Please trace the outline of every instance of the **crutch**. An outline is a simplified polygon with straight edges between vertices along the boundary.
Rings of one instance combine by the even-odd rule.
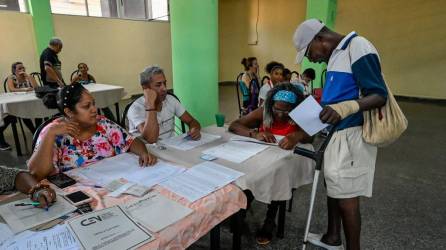
[[[323,159],[325,150],[331,138],[331,137],[335,130],[333,126],[325,140],[321,145],[318,150],[313,151],[303,148],[297,147],[294,149],[294,153],[305,157],[313,159],[316,163],[314,176],[311,194],[309,211],[308,214],[305,230],[303,243],[302,250],[305,250],[307,242],[307,239],[310,227],[314,204],[318,183],[320,171],[323,163]]]

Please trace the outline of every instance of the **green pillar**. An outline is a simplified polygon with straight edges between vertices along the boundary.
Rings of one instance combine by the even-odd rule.
[[[333,29],[334,27],[336,14],[337,4],[337,0],[307,0],[306,19],[316,18],[324,22],[328,28]],[[316,72],[316,78],[313,82],[314,89],[321,86],[321,74],[324,69],[326,69],[326,64],[324,63],[321,64],[309,62],[307,58],[304,58],[301,68],[301,73],[307,68],[313,68]]]
[[[38,56],[48,45],[49,40],[54,36],[54,31],[53,18],[51,13],[50,0],[28,0],[28,5],[29,11],[32,17],[35,38]]]
[[[172,59],[173,81],[174,92],[180,99],[185,108],[204,126],[215,124],[215,115],[218,111],[218,0],[170,0],[170,14],[172,49]]]

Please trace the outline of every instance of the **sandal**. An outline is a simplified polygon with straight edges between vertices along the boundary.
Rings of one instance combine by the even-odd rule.
[[[266,245],[270,243],[273,237],[273,231],[276,225],[275,224],[274,220],[268,219],[266,219],[262,227],[258,232],[257,230],[256,239],[257,243],[260,245]]]

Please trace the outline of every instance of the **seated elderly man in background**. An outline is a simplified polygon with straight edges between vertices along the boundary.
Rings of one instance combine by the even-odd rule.
[[[168,138],[175,135],[175,116],[188,125],[189,129],[188,133],[191,139],[198,140],[201,136],[200,131],[201,127],[197,120],[192,117],[175,97],[168,95],[166,85],[166,79],[163,69],[157,66],[148,66],[140,75],[140,83],[145,94],[134,102],[129,109],[127,117],[129,121],[129,130],[131,133],[140,132],[148,143],[154,143],[161,139]]]

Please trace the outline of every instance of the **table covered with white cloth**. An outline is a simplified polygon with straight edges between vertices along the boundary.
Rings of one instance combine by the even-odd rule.
[[[21,118],[27,118],[31,119],[49,117],[59,112],[54,109],[49,109],[43,104],[42,100],[36,97],[34,91],[29,92],[9,92],[0,94],[0,127],[3,123],[3,118],[8,115],[12,115]],[[124,87],[97,83],[93,84],[84,85],[85,88],[91,92],[95,99],[96,107],[100,108],[104,108],[120,101],[125,95]]]
[[[313,160],[294,154],[292,150],[284,150],[276,146],[269,146],[268,148],[240,164],[222,159],[220,159],[214,161],[222,165],[244,173],[245,174],[234,183],[243,190],[250,190],[253,194],[256,200],[266,203],[273,201],[282,201],[289,200],[292,196],[292,189],[297,188],[303,185],[312,183],[315,164]],[[191,166],[204,161],[200,158],[202,151],[229,141],[235,135],[227,131],[227,128],[211,126],[212,127],[203,128],[202,131],[211,134],[222,135],[220,139],[187,151],[183,151],[168,147],[164,148],[152,145],[148,145],[149,150],[161,158],[170,161],[187,166]],[[302,144],[298,146],[313,150],[312,144]]]

